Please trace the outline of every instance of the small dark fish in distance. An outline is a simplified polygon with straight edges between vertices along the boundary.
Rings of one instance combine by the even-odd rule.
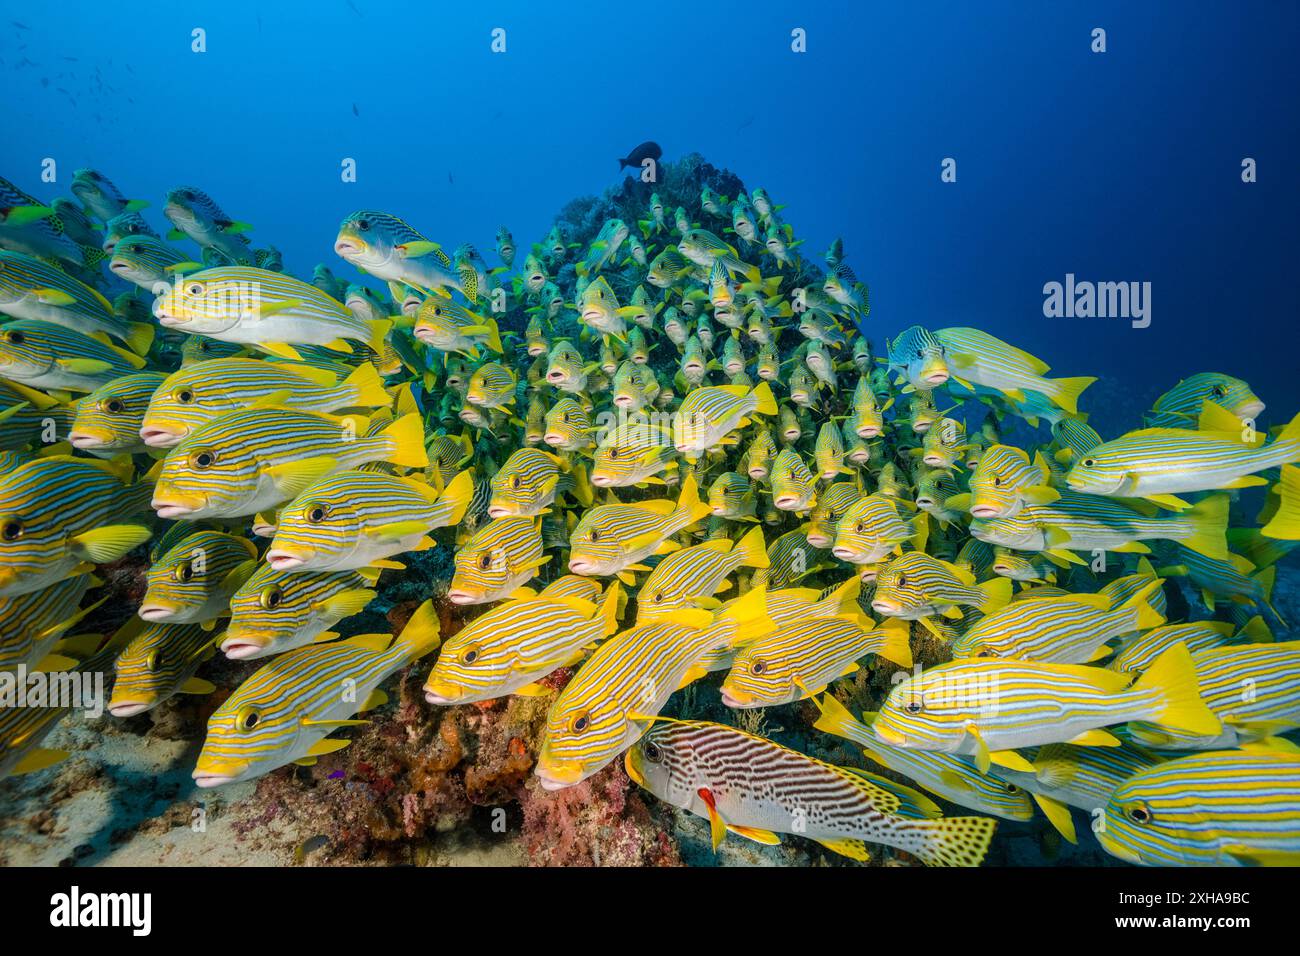
[[[627,167],[640,167],[644,160],[651,159],[658,162],[662,155],[662,148],[655,141],[646,141],[634,148],[626,157],[619,160],[621,170]]]
[[[359,116],[359,110],[357,104],[353,102],[352,107],[352,111],[355,116]]]

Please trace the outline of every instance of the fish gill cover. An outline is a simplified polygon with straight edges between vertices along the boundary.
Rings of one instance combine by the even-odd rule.
[[[1229,375],[1210,354],[1187,366],[1158,362],[1159,398],[1138,404],[1125,383],[1092,376],[1066,341],[1040,356],[977,326],[873,311],[872,270],[843,239],[809,249],[797,205],[692,151],[677,155],[651,140],[612,153],[622,178],[599,194],[572,199],[533,237],[499,227],[493,248],[449,244],[457,230],[421,208],[355,209],[316,238],[334,257],[294,274],[269,238],[196,184],[128,196],[101,170],[79,169],[66,190],[0,179],[0,862],[13,863],[740,865],[1249,865],[1300,860],[1300,643],[1290,639],[1300,508],[1300,415],[1266,406],[1279,384]],[[1042,307],[1076,318],[1123,300],[1141,330],[1141,300],[1068,275]],[[1210,811],[1189,817],[1186,796]]]

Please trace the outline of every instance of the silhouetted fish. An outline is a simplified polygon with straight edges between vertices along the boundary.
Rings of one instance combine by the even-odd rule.
[[[658,162],[662,155],[662,148],[655,141],[646,141],[634,148],[626,157],[619,160],[621,170],[627,167],[640,167],[645,159],[651,159]]]

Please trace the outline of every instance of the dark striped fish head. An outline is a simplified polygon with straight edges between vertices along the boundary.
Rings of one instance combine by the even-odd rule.
[[[745,511],[747,498],[751,491],[750,482],[745,476],[735,472],[725,472],[717,477],[710,486],[708,492],[708,501],[714,515],[722,517],[729,517],[741,514]]]
[[[114,275],[157,294],[164,293],[173,281],[171,268],[183,262],[184,257],[159,239],[148,235],[135,235],[121,238],[115,243],[109,263],[109,269]]]
[[[188,276],[177,276],[155,300],[153,312],[161,325],[193,334],[218,335],[228,332],[260,315],[264,305],[260,283],[239,276],[239,271],[219,267],[200,271]]]
[[[469,380],[466,392],[466,400],[471,404],[487,408],[494,408],[511,403],[515,400],[516,379],[513,373],[499,362],[487,362],[474,371]]]
[[[277,519],[274,539],[266,555],[267,563],[276,570],[285,571],[334,569],[336,563],[343,560],[356,548],[365,527],[362,517],[352,503],[354,488],[350,487],[347,478],[358,473],[352,472],[318,482],[281,510]]]
[[[1264,411],[1265,405],[1253,391],[1247,382],[1229,375],[1211,372],[1191,375],[1157,399],[1153,406],[1153,411],[1163,414],[1185,416],[1190,420],[1189,427],[1193,427],[1200,414],[1203,401],[1208,401],[1221,406],[1240,419],[1255,419]]]
[[[230,599],[230,618],[226,632],[220,643],[220,650],[231,660],[247,660],[273,655],[310,643],[344,617],[359,613],[375,595],[373,588],[375,576],[352,571],[326,572],[285,572],[265,564],[260,566]]]
[[[146,712],[174,694],[193,673],[199,664],[214,653],[214,635],[196,623],[184,624],[155,623],[147,625],[142,632],[131,640],[117,658],[112,692],[107,707],[112,716],[124,718]]]
[[[403,257],[401,249],[416,243],[427,244],[425,237],[399,217],[375,210],[361,210],[350,215],[341,222],[334,244],[334,251],[345,260],[360,268],[373,272]],[[423,245],[414,248],[424,249]]]
[[[487,514],[493,519],[509,516],[530,516],[540,513],[554,498],[562,463],[557,456],[535,449],[524,448],[514,452],[491,479],[492,494]]]
[[[863,497],[855,484],[851,482],[835,482],[824,488],[810,514],[807,529],[807,541],[814,547],[824,549],[832,547],[838,525],[853,505]]]
[[[926,750],[953,751],[966,736],[968,727],[980,714],[996,713],[998,698],[997,672],[991,668],[997,661],[965,661],[936,667],[915,675],[893,687],[872,724],[874,735],[889,745]]]
[[[139,212],[125,212],[111,218],[106,222],[102,246],[105,252],[112,254],[116,251],[117,244],[127,238],[139,236],[158,238],[156,231],[152,228]]]
[[[746,470],[750,478],[756,481],[760,481],[767,478],[772,463],[777,453],[775,442],[769,429],[761,426],[756,432],[747,449],[745,456]]]
[[[890,366],[901,373],[913,387],[920,389],[931,389],[948,381],[951,373],[946,358],[946,350],[937,337],[927,329],[914,325],[905,330],[888,343],[888,360]]]
[[[58,368],[61,361],[76,361],[80,356],[64,353],[60,347],[64,338],[58,327],[45,322],[22,320],[0,326],[0,375],[19,381],[33,379],[51,372]]]
[[[960,584],[953,574],[938,560],[923,552],[906,552],[888,563],[877,575],[872,607],[878,613],[888,616],[914,619],[928,615],[941,600],[935,590],[940,587]]]
[[[144,372],[117,378],[76,402],[76,415],[68,439],[73,446],[84,451],[105,452],[136,451],[141,443],[140,428],[150,399],[166,377],[162,373]]]
[[[106,221],[128,209],[133,211],[143,207],[147,203],[139,202],[129,202],[119,189],[105,175],[94,169],[84,168],[75,171],[70,187],[73,194],[97,217]]]
[[[905,541],[915,536],[917,532],[911,521],[900,516],[894,500],[877,493],[859,498],[845,509],[834,529],[834,538],[831,548],[835,557],[853,564],[874,564],[891,554]]]
[[[245,537],[204,530],[186,536],[155,561],[145,573],[146,591],[136,614],[146,621],[174,623],[208,620],[227,610],[228,599],[252,573],[257,559],[257,549]]]

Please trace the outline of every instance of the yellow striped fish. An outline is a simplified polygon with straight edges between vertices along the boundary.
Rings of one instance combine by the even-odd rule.
[[[227,658],[234,660],[254,659],[284,652],[310,643],[334,640],[338,635],[328,629],[343,619],[361,612],[375,596],[376,572],[286,572],[262,564],[230,599],[230,620],[219,646]]]
[[[828,693],[814,700],[820,713],[813,728],[855,742],[863,748],[864,755],[882,767],[910,778],[923,789],[961,806],[1004,819],[1024,822],[1034,818],[1033,803],[1028,793],[1018,785],[991,773],[981,773],[972,760],[962,755],[894,747],[880,741],[872,732],[869,725],[857,720],[839,700]],[[864,714],[864,719],[873,720],[875,714]]]
[[[144,360],[127,351],[105,343],[74,330],[42,320],[15,320],[0,326],[0,376],[30,388],[58,392],[90,392],[122,376],[134,373],[145,365]]]
[[[686,608],[714,608],[718,606],[712,595],[731,586],[726,579],[740,567],[767,568],[768,561],[762,529],[757,526],[736,542],[723,537],[677,551],[663,558],[641,585],[637,598],[637,624],[663,618],[676,610]]]
[[[68,435],[69,442],[77,449],[101,456],[125,452],[132,453],[145,451],[139,430],[151,398],[166,377],[161,373],[142,372],[116,378],[75,402],[76,414]]]
[[[431,296],[422,302],[417,312],[413,333],[417,340],[440,351],[460,353],[476,359],[479,355],[479,349],[484,347],[498,354],[504,352],[496,322],[492,318],[482,316],[441,296]]]
[[[893,688],[873,724],[874,733],[885,742],[897,746],[973,755],[981,770],[993,763],[1014,769],[1031,770],[1024,758],[1013,752],[1017,748],[1065,742],[1088,746],[1116,746],[1116,737],[1101,728],[1136,720],[1150,720],[1165,728],[1207,735],[1217,735],[1222,724],[1201,698],[1194,663],[1185,646],[1175,644],[1134,683],[1131,676],[1094,667],[996,659],[959,661],[934,667]]]
[[[0,475],[0,596],[12,596],[38,591],[69,576],[91,570],[90,565],[114,561],[151,537],[151,530],[143,524],[124,523],[142,512],[149,489],[147,482],[133,482],[130,459],[99,461],[56,455],[32,460]]]
[[[103,598],[84,609],[79,609],[82,600],[95,581],[91,574],[83,574],[64,579],[40,590],[13,596],[0,597],[0,671],[14,671],[22,665],[32,670],[53,650],[62,636],[107,599]]]
[[[728,707],[747,708],[774,706],[812,697],[821,693],[831,682],[858,671],[858,661],[873,653],[901,667],[910,668],[913,663],[909,640],[911,626],[897,619],[889,619],[878,629],[867,616],[859,614],[813,618],[783,624],[778,632],[746,643],[737,650],[730,670],[721,687],[722,702]]]
[[[987,817],[942,817],[942,811],[922,793],[871,773],[834,766],[738,729],[707,721],[657,721],[628,753],[624,761],[629,777],[662,800],[709,820],[715,850],[729,831],[767,845],[779,843],[778,833],[793,833],[816,841],[836,853],[861,861],[871,859],[866,843],[882,844],[906,852],[930,866],[977,866],[983,861],[997,824]]]
[[[661,473],[676,468],[676,454],[669,431],[641,416],[633,416],[622,422],[604,435],[595,450],[590,477],[591,483],[598,487],[625,487],[664,483]]]
[[[970,573],[923,552],[912,551],[893,559],[878,571],[872,607],[879,614],[911,620],[927,621],[932,616],[937,615],[949,618],[961,618],[958,605],[972,607],[988,615],[1010,601],[1011,580],[1000,578],[977,584]]]
[[[109,713],[120,718],[134,716],[153,709],[177,693],[208,695],[216,689],[212,683],[194,676],[199,666],[215,654],[213,635],[198,624],[151,623],[127,644],[116,661],[113,690],[108,705]]]
[[[430,602],[424,602],[399,635],[363,635],[336,642],[302,647],[274,658],[241,684],[209,719],[206,738],[192,777],[201,789],[259,777],[289,763],[314,763],[317,757],[344,748],[350,741],[327,737],[337,729],[366,723],[351,716],[381,706],[388,698],[377,687],[394,672],[437,648],[439,641],[439,622]]]
[[[769,478],[775,507],[784,511],[806,512],[817,505],[816,480],[798,453],[789,447],[781,450],[774,460]]]
[[[384,461],[407,468],[425,468],[428,463],[419,413],[407,415],[373,435],[368,435],[365,417],[337,417],[278,406],[258,406],[227,413],[195,429],[190,436],[169,451],[159,472],[152,503],[157,514],[164,518],[232,517],[257,514],[293,499],[310,484],[326,476],[370,462]]]
[[[951,643],[953,659],[1000,657],[1068,664],[1092,662],[1111,654],[1107,642],[1121,635],[1162,625],[1166,619],[1149,604],[1150,595],[1162,588],[1163,581],[1155,580],[1123,605],[1113,607],[1105,595],[1072,594],[1066,597],[1012,603],[984,617]]]
[[[545,790],[555,790],[575,785],[605,767],[645,731],[673,692],[707,673],[703,660],[711,651],[765,634],[773,628],[765,615],[765,592],[760,586],[750,592],[716,617],[703,610],[679,610],[669,617],[628,629],[603,642],[569,682],[548,711],[545,732],[534,772]]]
[[[693,458],[722,443],[726,443],[731,433],[748,425],[755,415],[771,416],[779,412],[767,382],[761,382],[752,389],[745,386],[709,386],[694,389],[682,403],[674,418],[674,444],[678,452]]]
[[[279,364],[256,359],[213,359],[198,366],[185,367],[167,377],[150,400],[139,430],[141,439],[150,447],[169,448],[179,443],[198,428],[225,413],[258,405],[279,405],[305,411],[330,412],[352,408],[382,408],[393,402],[372,364],[361,364],[340,383],[334,374],[305,365]]]
[[[463,704],[510,695],[536,696],[547,692],[537,683],[559,668],[580,662],[600,641],[617,630],[617,613],[621,596],[617,582],[606,591],[600,605],[581,596],[560,594],[548,587],[539,597],[511,601],[482,615],[446,641],[424,685],[425,699],[434,705]]]
[[[452,603],[461,605],[487,603],[507,598],[533,578],[539,568],[550,561],[550,557],[543,554],[539,518],[503,517],[491,521],[476,532],[455,554],[455,572],[446,594]]]
[[[317,345],[345,353],[354,351],[347,341],[356,341],[381,354],[391,323],[388,319],[366,320],[357,318],[344,304],[312,285],[284,274],[245,266],[228,266],[201,270],[189,276],[178,276],[172,286],[155,300],[154,313],[163,326],[231,343],[252,345],[277,356],[293,359],[302,357],[294,345]]]
[[[137,610],[138,616],[147,621],[174,624],[212,621],[229,613],[230,599],[255,571],[257,549],[247,538],[210,530],[201,530],[185,536],[162,554],[145,573],[146,591]]]
[[[665,499],[629,504],[606,504],[587,511],[576,526],[570,539],[569,569],[576,574],[592,576],[616,575],[627,584],[632,584],[633,572],[648,569],[639,562],[653,554],[677,549],[669,539],[679,531],[688,529],[710,513],[709,505],[700,501],[694,474],[687,474],[677,502]]]
[[[910,542],[919,547],[924,547],[926,536],[923,515],[918,522],[899,514],[907,504],[877,493],[861,497],[846,509],[835,526],[835,534],[829,545],[836,558],[857,565],[871,565],[900,554],[904,544]]]
[[[1138,772],[1115,790],[1105,808],[1104,825],[1098,827],[1097,836],[1106,851],[1123,860],[1144,865],[1224,866],[1297,865],[1300,861],[1300,756],[1255,750],[1208,753],[1183,757]]]
[[[460,523],[470,503],[474,488],[471,471],[460,472],[440,494],[418,478],[394,476],[376,472],[353,470],[326,477],[307,488],[279,512],[274,538],[266,554],[267,564],[279,571],[338,571],[370,567],[402,567],[386,559],[405,552],[427,550],[435,545],[428,533],[435,529]]]

